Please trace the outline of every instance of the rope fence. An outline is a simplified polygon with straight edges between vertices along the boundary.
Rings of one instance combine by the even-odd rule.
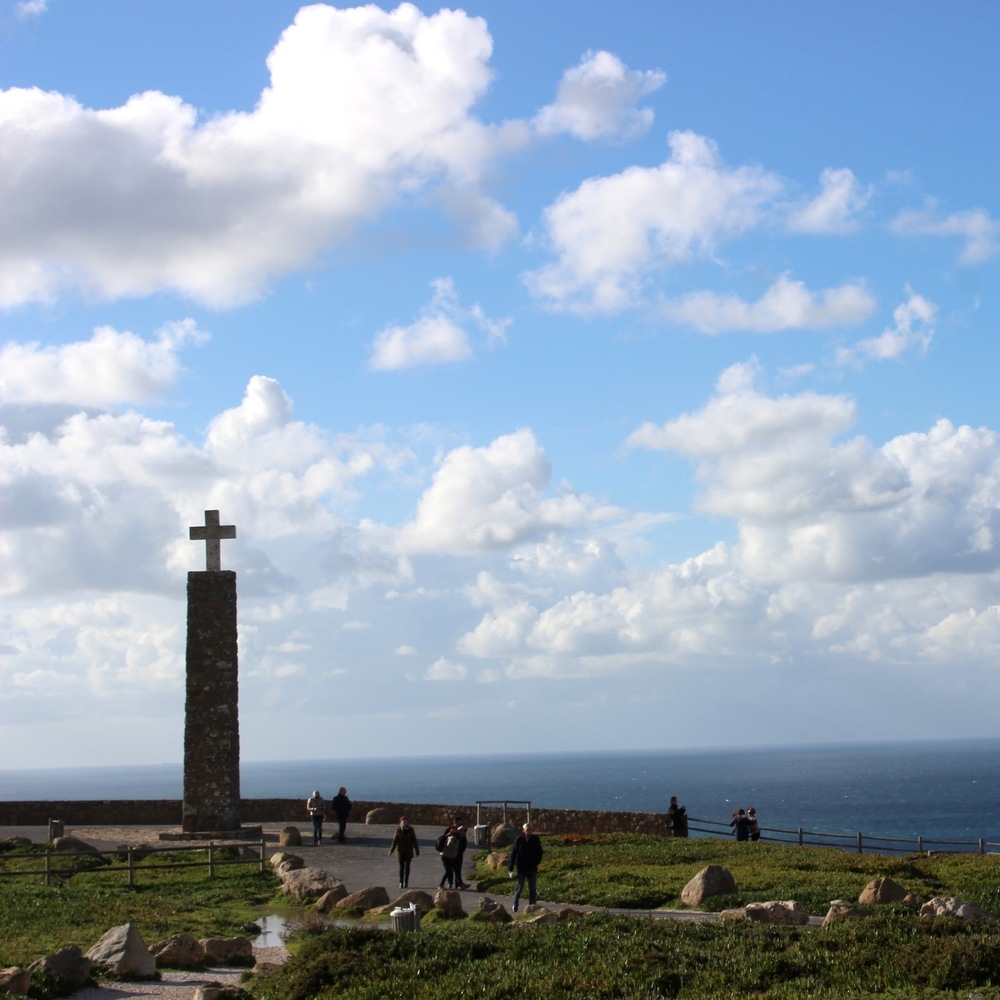
[[[933,840],[920,836],[908,838],[897,837],[893,838],[869,835],[859,832],[855,834],[844,834],[805,830],[804,828],[788,829],[760,826],[760,841],[801,846],[829,847],[844,850],[854,848],[858,854],[875,853],[923,854],[930,853],[996,853],[1000,848],[1000,843],[988,842],[983,838],[967,841],[951,841]],[[729,823],[688,817],[688,831],[714,837],[723,836],[732,837],[732,830]]]

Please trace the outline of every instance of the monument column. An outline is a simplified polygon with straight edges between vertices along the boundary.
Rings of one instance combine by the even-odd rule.
[[[220,539],[237,537],[235,525],[220,525],[218,511],[205,511],[205,526],[190,527],[190,539],[206,541],[206,571],[189,572],[187,594],[186,701],[182,827],[183,832],[227,832],[240,830],[240,764],[238,699],[237,593],[235,572],[221,570]]]

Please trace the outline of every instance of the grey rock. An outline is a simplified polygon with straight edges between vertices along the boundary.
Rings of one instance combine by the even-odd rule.
[[[30,988],[30,973],[19,966],[11,966],[0,970],[0,994],[14,993],[27,994]]]
[[[237,937],[228,939],[202,939],[198,942],[202,946],[207,963],[214,966],[252,966],[255,962],[251,939],[245,937]]]
[[[63,947],[53,954],[43,957],[29,966],[29,972],[40,972],[55,977],[71,991],[79,990],[89,979],[92,967],[92,961],[83,955],[76,945]]]
[[[175,934],[166,939],[150,946],[150,950],[156,961],[157,967],[188,968],[198,968],[205,964],[205,950],[199,941],[189,934]]]
[[[462,898],[460,892],[454,890],[439,888],[434,897],[434,908],[444,917],[465,917],[465,912],[462,905]]]
[[[389,904],[390,900],[386,889],[380,886],[376,886],[357,891],[347,895],[337,902],[335,908],[340,909],[356,908],[366,911]]]
[[[688,906],[697,907],[701,905],[704,900],[713,896],[733,894],[737,891],[735,881],[729,870],[723,866],[709,865],[697,873],[684,887],[681,894],[682,901]]]
[[[745,908],[747,918],[752,921],[763,923],[782,925],[800,925],[807,924],[809,920],[808,914],[796,900],[787,901],[772,901],[749,903]]]
[[[858,903],[865,905],[871,905],[905,901],[908,895],[907,890],[889,878],[879,877],[870,881],[858,896]]]
[[[953,897],[935,897],[922,905],[919,912],[921,917],[928,917],[943,916],[974,921],[995,919],[991,913],[969,902]]]
[[[283,876],[281,892],[296,899],[306,901],[315,901],[332,889],[343,888],[343,884],[331,874],[323,869],[310,867],[300,869],[288,872]]]
[[[137,928],[131,922],[108,930],[86,954],[93,963],[102,967],[110,977],[123,980],[156,978],[156,960],[143,940]]]
[[[301,833],[296,826],[287,826],[280,831],[278,839],[279,846],[293,846],[295,847],[302,846],[302,840]]]

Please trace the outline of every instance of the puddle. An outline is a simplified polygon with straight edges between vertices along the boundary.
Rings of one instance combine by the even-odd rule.
[[[255,921],[261,928],[260,934],[253,939],[253,945],[260,948],[279,947],[284,945],[283,935],[287,925],[285,917],[275,914],[269,914],[259,918]]]

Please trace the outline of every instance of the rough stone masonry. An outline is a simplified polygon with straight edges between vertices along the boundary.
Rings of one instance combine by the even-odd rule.
[[[238,698],[238,665],[236,572],[221,570],[220,539],[237,537],[235,525],[219,525],[219,511],[205,511],[205,526],[190,527],[190,539],[206,541],[206,570],[188,572],[186,672],[186,701],[182,827],[184,832],[232,831],[240,829],[240,768]]]

